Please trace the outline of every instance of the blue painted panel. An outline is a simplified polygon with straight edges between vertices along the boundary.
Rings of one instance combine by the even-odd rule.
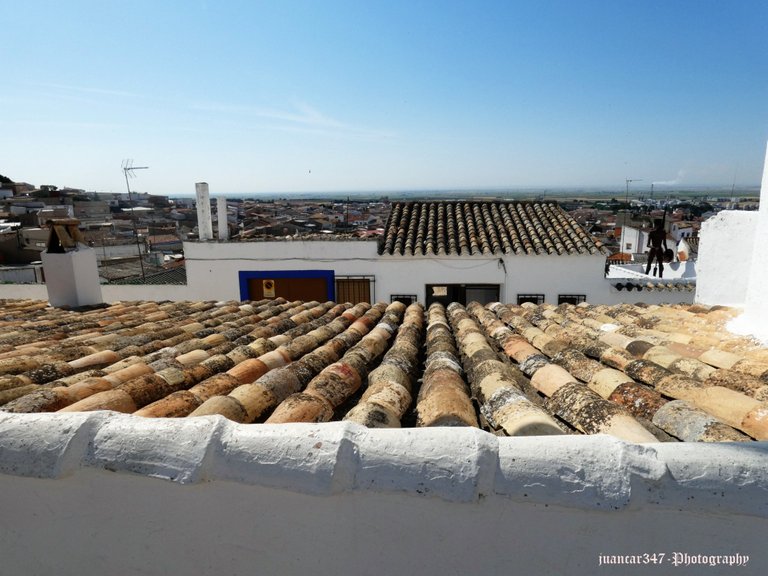
[[[248,286],[249,280],[256,279],[308,279],[324,278],[326,282],[327,300],[335,301],[335,275],[333,270],[273,270],[269,271],[241,271],[238,273],[240,290],[240,297],[241,301],[250,300]]]

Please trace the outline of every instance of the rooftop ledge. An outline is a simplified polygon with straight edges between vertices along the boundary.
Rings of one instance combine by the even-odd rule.
[[[236,424],[220,416],[179,419],[143,419],[108,411],[64,414],[0,414],[0,474],[57,480],[87,469],[146,476],[188,485],[221,480],[320,496],[349,492],[397,493],[456,502],[475,502],[492,495],[514,501],[590,510],[628,510],[651,507],[768,517],[768,443],[680,443],[630,444],[609,436],[500,437],[472,428],[370,429],[351,423],[256,425]]]

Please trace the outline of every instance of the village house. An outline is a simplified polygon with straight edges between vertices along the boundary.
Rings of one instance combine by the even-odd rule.
[[[255,300],[169,301],[167,286],[152,295],[147,286],[128,287],[145,299],[117,303],[95,283],[78,283],[96,270],[92,250],[77,242],[77,224],[58,225],[44,256],[45,269],[58,275],[47,285],[48,299],[3,300],[0,312],[0,490],[6,495],[0,551],[8,573],[28,573],[31,562],[42,573],[80,574],[83,564],[102,573],[117,565],[127,571],[153,574],[259,570],[281,574],[289,568],[321,574],[398,572],[502,572],[510,567],[537,574],[552,566],[554,541],[559,567],[565,557],[569,574],[594,574],[600,564],[635,563],[637,550],[657,550],[676,565],[738,566],[741,574],[761,574],[759,533],[768,516],[765,442],[768,438],[768,348],[750,337],[729,333],[723,326],[743,318],[756,327],[766,310],[758,293],[767,272],[752,260],[768,229],[768,212],[741,222],[740,258],[717,263],[730,216],[723,213],[703,231],[701,304],[677,305],[467,302],[433,303],[301,301],[268,296]],[[417,222],[375,244],[377,257],[408,250],[450,251],[452,246],[491,251],[504,236],[445,234],[443,245]],[[711,299],[745,305],[744,310],[716,305]]]
[[[669,273],[667,280],[636,279],[632,272],[628,282],[636,287],[633,294],[623,293],[605,277],[607,250],[555,203],[502,201],[438,201],[430,202],[394,202],[381,236],[301,236],[285,225],[287,237],[245,242],[184,242],[188,284],[196,299],[216,298],[250,300],[263,298],[265,281],[273,287],[267,293],[288,298],[310,300],[423,302],[427,306],[434,301],[466,303],[473,300],[484,303],[498,300],[517,303],[613,302],[693,302],[694,278]]]

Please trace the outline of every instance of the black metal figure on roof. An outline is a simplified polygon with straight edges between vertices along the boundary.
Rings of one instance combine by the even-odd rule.
[[[664,219],[655,219],[655,229],[649,233],[647,245],[650,249],[648,255],[648,259],[645,273],[648,275],[655,259],[658,266],[658,277],[663,278],[663,263],[665,259],[665,254],[668,250],[666,239],[666,232],[664,228]],[[656,275],[657,268],[654,266],[654,275]]]

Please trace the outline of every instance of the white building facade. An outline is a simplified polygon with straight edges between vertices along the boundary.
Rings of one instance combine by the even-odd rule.
[[[466,300],[516,302],[530,300],[557,304],[565,299],[610,304],[629,302],[663,303],[692,302],[694,293],[686,291],[630,291],[616,289],[616,281],[605,278],[605,256],[601,254],[571,255],[443,255],[439,256],[379,255],[375,241],[339,241],[290,240],[284,241],[233,242],[184,242],[189,295],[192,300],[248,300],[256,296],[249,292],[249,284],[285,278],[294,281],[323,279],[327,288],[325,299],[337,300],[336,287],[338,280],[359,280],[369,282],[371,301],[387,301],[407,296],[424,304],[443,297]]]

